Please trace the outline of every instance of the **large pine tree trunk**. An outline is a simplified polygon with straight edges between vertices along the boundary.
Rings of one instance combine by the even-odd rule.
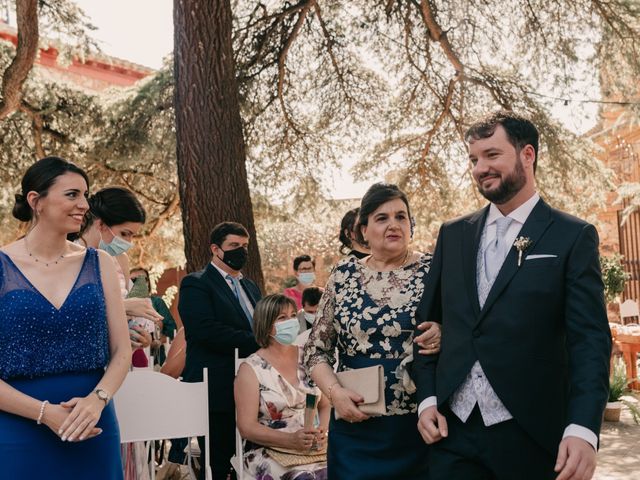
[[[234,221],[244,224],[251,236],[249,259],[244,273],[263,287],[263,279],[259,251],[257,246],[252,207],[245,163],[245,147],[240,114],[232,42],[232,16],[230,0],[174,0],[174,36],[175,104],[178,176],[188,271],[200,269],[210,261],[209,235],[213,226],[222,221]]]

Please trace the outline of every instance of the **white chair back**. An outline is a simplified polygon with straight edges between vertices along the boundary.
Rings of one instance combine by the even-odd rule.
[[[620,316],[624,325],[625,323],[625,318],[634,317],[636,318],[636,324],[638,319],[640,321],[640,310],[637,302],[631,299],[626,299],[620,306]]]
[[[185,437],[204,436],[207,451],[209,451],[208,386],[208,373],[206,367],[203,371],[203,383],[185,383],[149,369],[136,370],[129,372],[113,400],[119,424],[122,443]],[[212,478],[208,461],[205,467],[207,480]],[[152,454],[151,475],[154,476],[153,459]]]
[[[236,411],[236,428],[235,451],[235,455],[231,459],[231,464],[236,473],[237,480],[244,480],[244,458],[243,441],[237,426],[237,408]],[[239,351],[236,347],[234,355],[235,361],[235,374],[237,375],[239,369],[244,359],[239,358]]]

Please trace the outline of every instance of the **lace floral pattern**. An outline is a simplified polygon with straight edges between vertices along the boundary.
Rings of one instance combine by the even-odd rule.
[[[319,306],[310,337],[305,347],[305,364],[309,372],[320,363],[336,364],[335,353],[337,349],[339,361],[338,371],[378,364],[382,364],[385,370],[387,416],[415,412],[416,404],[414,395],[415,387],[409,378],[406,366],[412,359],[413,333],[416,326],[415,313],[423,293],[426,278],[431,260],[431,255],[423,253],[417,261],[393,271],[379,272],[372,270],[354,257],[349,257],[338,264],[330,276]]]

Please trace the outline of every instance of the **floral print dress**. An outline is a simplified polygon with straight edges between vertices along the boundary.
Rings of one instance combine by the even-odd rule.
[[[416,324],[415,314],[422,295],[431,259],[430,254],[421,254],[418,260],[392,271],[380,272],[370,269],[365,262],[354,257],[349,257],[340,262],[329,277],[309,339],[305,346],[305,363],[309,372],[319,363],[335,364],[335,352],[337,346],[338,360],[338,371],[382,364],[385,372],[385,389],[387,416],[408,414],[416,412],[415,387],[407,372],[407,364],[413,360],[413,335]]]
[[[249,356],[245,361],[254,371],[259,383],[260,398],[259,403],[258,422],[270,428],[277,429],[287,432],[294,432],[304,428],[304,414],[306,394],[310,393],[320,396],[322,392],[316,387],[310,386],[304,369],[302,365],[302,349],[299,349],[298,385],[292,385],[266,360],[256,353]],[[244,452],[245,474],[258,480],[326,480],[326,462],[290,467],[284,467],[270,457],[267,448],[245,440]]]

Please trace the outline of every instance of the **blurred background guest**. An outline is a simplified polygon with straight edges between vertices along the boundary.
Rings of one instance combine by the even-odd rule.
[[[358,243],[369,246],[372,254],[360,260],[353,254],[340,261],[330,276],[305,348],[305,364],[313,379],[330,400],[342,419],[331,418],[328,448],[328,466],[331,479],[365,480],[395,478],[410,479],[424,479],[427,473],[426,446],[417,430],[415,387],[409,376],[407,366],[413,357],[413,333],[416,327],[415,312],[423,293],[431,259],[430,255],[412,251],[409,247],[412,235],[412,220],[407,196],[396,186],[389,184],[373,184],[363,197],[359,211],[358,228]],[[358,410],[358,404],[364,400],[359,394],[340,385],[333,369],[337,346],[339,371],[382,365],[386,379],[385,392],[386,412],[385,416],[371,417]],[[436,353],[439,348],[440,327],[434,324],[424,333],[428,343],[426,353]]]
[[[317,387],[311,386],[302,363],[302,349],[292,344],[298,334],[299,324],[296,315],[296,306],[291,298],[278,294],[265,296],[256,306],[254,314],[254,330],[256,341],[261,348],[241,364],[235,382],[235,395],[238,430],[245,441],[244,454],[245,471],[251,479],[295,479],[326,478],[326,462],[290,467],[284,467],[270,457],[268,447],[289,449],[300,452],[324,450],[328,423],[330,406]],[[319,395],[317,426],[304,426],[306,394]]]
[[[315,268],[315,261],[308,255],[300,255],[294,259],[293,264],[294,273],[296,278],[296,286],[284,289],[283,294],[291,298],[295,301],[297,309],[298,310],[302,309],[302,293],[306,287],[307,288],[313,285],[316,279]]]
[[[370,253],[368,246],[361,244],[358,240],[357,230],[356,226],[358,221],[358,217],[359,207],[346,212],[342,219],[340,228],[339,241],[341,242],[340,253],[344,255],[352,255],[358,258],[363,258],[369,255]]]
[[[172,340],[176,334],[177,326],[169,308],[161,297],[157,295],[150,295],[149,298],[155,311],[162,316],[162,320],[156,324],[158,328],[154,334],[151,346],[151,353],[154,359],[154,363],[161,366],[164,364],[166,357],[165,346],[167,337]],[[133,282],[137,277],[143,277],[149,292],[152,291],[149,273],[145,268],[138,267],[131,270],[130,276]]]
[[[323,290],[318,287],[311,287],[304,289],[302,295],[302,308],[296,313],[300,324],[300,333],[304,332],[310,328],[314,321]]]
[[[127,373],[131,356],[124,311],[114,264],[106,253],[84,248],[67,240],[67,235],[79,231],[87,209],[88,179],[86,173],[75,165],[56,157],[47,157],[32,165],[21,180],[22,191],[17,194],[13,214],[18,220],[30,223],[28,233],[22,238],[1,248],[0,257],[0,418],[0,467],[2,479],[61,479],[84,478],[112,480],[122,478],[119,431],[111,398],[119,388]]]

